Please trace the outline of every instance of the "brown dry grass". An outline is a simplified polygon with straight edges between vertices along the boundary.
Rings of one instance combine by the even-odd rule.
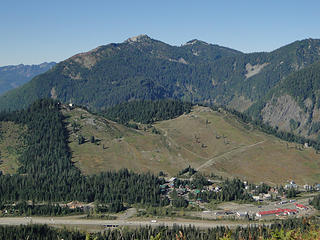
[[[148,131],[130,129],[118,124],[90,114],[80,109],[64,113],[71,118],[66,119],[69,123],[76,122],[80,124],[81,128],[79,132],[70,135],[70,146],[73,152],[73,159],[78,167],[86,174],[90,174],[112,169],[128,168],[137,171],[149,171],[157,173],[161,170],[166,172],[170,175],[174,175],[183,168],[189,165],[195,168],[199,168],[206,173],[215,173],[228,177],[235,176],[255,182],[263,181],[275,184],[283,183],[287,180],[292,179],[299,183],[312,183],[320,181],[320,155],[317,155],[313,149],[307,149],[299,150],[295,149],[296,144],[290,143],[288,148],[286,142],[260,132],[238,121],[232,116],[224,113],[214,112],[202,107],[196,107],[190,114],[181,116],[175,119],[156,123],[155,127],[162,132],[158,135]],[[89,142],[81,145],[77,143],[77,134],[81,134],[89,140],[92,135],[101,140],[100,145],[93,144]],[[210,163],[203,166],[206,162]]]

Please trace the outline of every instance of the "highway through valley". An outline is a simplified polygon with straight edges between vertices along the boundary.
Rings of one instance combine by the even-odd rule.
[[[17,225],[40,224],[45,224],[53,226],[59,226],[63,225],[67,227],[70,226],[85,226],[89,227],[106,226],[130,226],[135,227],[152,225],[150,226],[165,226],[172,227],[173,225],[186,226],[193,226],[201,228],[210,228],[220,226],[225,226],[232,227],[241,226],[245,227],[251,224],[240,222],[214,221],[197,220],[181,219],[174,220],[170,219],[144,220],[111,220],[93,219],[89,219],[81,218],[73,216],[74,217],[6,217],[0,218],[0,225]]]

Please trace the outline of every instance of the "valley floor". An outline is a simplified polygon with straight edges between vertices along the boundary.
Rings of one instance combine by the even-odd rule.
[[[277,219],[285,219],[295,217],[306,217],[315,215],[319,212],[308,204],[311,196],[289,201],[284,203],[280,202],[266,202],[262,205],[250,204],[240,204],[233,202],[227,202],[219,204],[216,210],[209,210],[203,209],[200,211],[184,211],[184,216],[164,217],[159,216],[139,217],[136,215],[141,209],[130,208],[121,213],[115,214],[115,218],[117,219],[111,220],[95,218],[89,220],[86,215],[78,215],[58,217],[42,217],[38,216],[26,217],[0,217],[0,225],[17,225],[40,224],[45,224],[57,227],[64,227],[89,231],[102,231],[108,228],[112,228],[124,226],[136,228],[142,226],[166,226],[171,227],[175,225],[188,227],[189,226],[194,226],[198,228],[209,228],[221,226],[225,226],[232,228],[239,226],[244,227],[255,225],[269,225]],[[305,210],[299,210],[297,214],[293,216],[278,216],[274,215],[260,218],[254,217],[257,212],[265,211],[269,211],[277,209],[296,209],[296,204],[302,204],[309,207]],[[253,217],[250,221],[246,218],[237,217],[237,213],[247,212],[249,216]]]

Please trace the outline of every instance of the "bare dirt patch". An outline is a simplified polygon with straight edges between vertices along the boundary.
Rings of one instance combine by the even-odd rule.
[[[249,63],[246,64],[246,69],[247,73],[245,75],[247,79],[259,73],[265,66],[269,65],[269,63],[258,64],[256,65],[252,65]]]

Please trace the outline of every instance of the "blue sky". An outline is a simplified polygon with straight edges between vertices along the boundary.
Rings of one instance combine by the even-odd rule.
[[[77,53],[87,51],[100,45],[104,45],[112,42],[121,42],[132,36],[146,34],[155,39],[174,45],[179,45],[196,38],[208,42],[236,49],[245,52],[270,51],[297,40],[308,38],[320,38],[320,1],[274,0],[265,1],[233,0],[218,1],[212,0],[195,1],[169,0],[156,1],[152,0],[130,1],[121,0],[115,1],[107,1],[57,0],[51,1],[41,0],[1,0],[0,9],[0,66],[15,64],[36,64],[46,61],[61,61]]]

